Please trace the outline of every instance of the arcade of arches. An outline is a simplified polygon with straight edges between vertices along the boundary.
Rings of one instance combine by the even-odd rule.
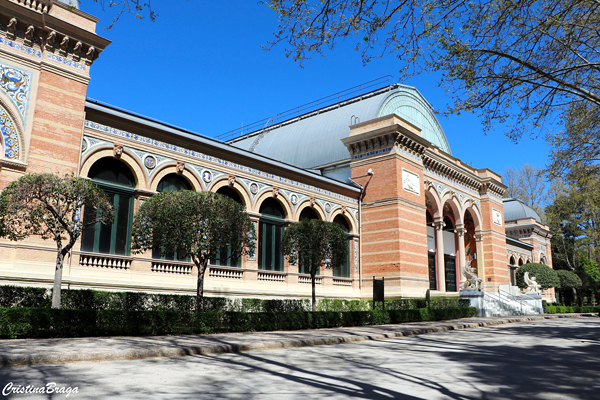
[[[450,146],[431,106],[416,89],[396,83],[299,116],[262,135],[257,131],[225,143],[86,98],[86,87],[97,56],[110,42],[95,33],[95,18],[56,1],[38,11],[25,2],[0,3],[0,13],[5,20],[15,17],[17,32],[25,32],[32,26],[43,36],[53,32],[53,40],[68,46],[65,57],[55,57],[56,48],[18,37],[19,47],[0,46],[0,108],[0,190],[24,174],[54,171],[89,178],[108,194],[116,210],[114,223],[87,229],[67,258],[63,276],[64,287],[195,294],[195,269],[190,261],[158,250],[132,256],[130,249],[132,219],[141,202],[158,192],[179,190],[212,191],[230,197],[243,205],[256,226],[256,253],[232,260],[228,247],[223,248],[211,259],[205,282],[205,293],[210,296],[308,298],[311,293],[310,281],[300,265],[290,265],[281,252],[281,236],[288,225],[303,219],[319,219],[339,224],[348,236],[348,259],[340,270],[320,270],[317,292],[318,297],[359,299],[371,297],[373,278],[385,277],[387,297],[423,297],[428,289],[435,296],[457,296],[465,282],[464,271],[470,268],[481,280],[484,288],[514,290],[514,268],[528,261],[552,264],[549,230],[534,212],[514,199],[507,204],[500,175],[486,168],[477,169],[451,155]],[[0,238],[0,283],[50,287],[54,275],[55,247],[37,237],[19,244]],[[62,23],[47,27],[48,11]],[[95,210],[84,210],[83,218],[90,218]],[[0,28],[0,38],[10,34]],[[358,122],[348,129],[348,121]],[[30,15],[26,22],[20,15]]]

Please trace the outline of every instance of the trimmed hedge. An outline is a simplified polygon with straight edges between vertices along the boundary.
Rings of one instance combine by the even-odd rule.
[[[555,270],[546,265],[538,263],[528,263],[519,267],[516,272],[516,277],[518,288],[526,288],[527,286],[524,280],[524,276],[525,272],[529,272],[529,277],[536,277],[537,284],[540,284],[542,289],[555,288],[560,288],[560,281]]]
[[[565,313],[600,313],[600,306],[553,306],[549,305],[545,308],[544,312],[548,314]]]
[[[176,295],[136,292],[112,292],[83,289],[85,290],[62,290],[62,298],[61,309],[82,310],[171,311],[183,314],[189,314],[195,312],[195,295]],[[284,312],[311,311],[311,300],[277,299],[258,299],[250,298],[236,299],[217,297],[204,297],[204,311],[255,312]],[[42,288],[10,286],[0,286],[0,307],[51,307],[51,290]],[[317,302],[317,311],[334,311],[338,312],[357,311],[368,311],[373,309],[373,301],[367,300],[322,299]],[[390,299],[385,301],[385,310],[404,310],[424,308],[428,307],[426,299]],[[450,309],[470,306],[469,300],[454,298],[437,298],[430,301],[430,309]],[[377,303],[377,308],[381,308],[381,303]]]
[[[211,311],[194,314],[183,314],[171,311],[87,310],[77,310],[42,308],[0,308],[0,337],[11,338],[85,337],[94,336],[147,336],[152,335],[260,331],[309,329],[425,321],[471,317],[475,315],[475,308],[444,309],[380,310],[343,312],[329,311],[308,312],[304,311],[280,312],[259,312],[245,313],[232,311],[228,312],[219,312]]]

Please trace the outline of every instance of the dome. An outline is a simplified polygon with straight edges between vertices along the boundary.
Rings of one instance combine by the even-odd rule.
[[[349,137],[349,125],[366,121],[394,113],[421,128],[423,137],[447,153],[451,154],[447,139],[434,113],[433,109],[416,88],[398,84],[394,84],[305,114],[293,119],[275,124],[272,128],[267,127],[264,132],[258,131],[229,141],[234,146],[303,168],[313,168],[350,159],[349,151],[340,140]]]
[[[59,2],[67,5],[76,9],[79,9],[79,0],[56,0]]]
[[[508,221],[524,219],[532,218],[541,223],[541,219],[537,213],[530,207],[520,200],[513,198],[503,199],[504,209],[504,220]]]

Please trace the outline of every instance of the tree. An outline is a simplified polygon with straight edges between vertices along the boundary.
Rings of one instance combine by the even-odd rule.
[[[284,232],[282,240],[282,252],[289,257],[290,264],[294,264],[299,263],[299,265],[308,266],[312,288],[312,310],[316,311],[315,277],[322,265],[325,268],[340,268],[346,259],[348,248],[348,239],[345,233],[337,224],[319,220],[304,220],[290,225]]]
[[[442,75],[440,84],[446,87],[454,100],[449,112],[478,111],[486,129],[497,123],[504,124],[511,116],[515,122],[507,125],[507,135],[517,141],[523,133],[531,134],[567,114],[569,106],[582,104],[589,108],[600,106],[600,54],[597,50],[600,46],[600,3],[596,0],[525,0],[521,1],[407,0],[394,1],[390,0],[263,0],[266,4],[278,14],[279,26],[268,49],[281,42],[285,43],[285,53],[301,63],[314,54],[323,55],[324,49],[333,49],[341,39],[353,39],[364,63],[389,52],[397,56],[400,62],[402,76],[428,71],[439,71]]]
[[[537,282],[541,287],[543,289],[547,289],[553,287],[560,288],[560,281],[555,271],[547,265],[536,263],[528,263],[519,267],[516,272],[517,286],[521,288],[526,288],[527,286],[524,279],[525,272],[529,272],[529,278],[535,277]]]
[[[546,138],[551,147],[550,157],[551,163],[546,169],[551,178],[571,174],[577,174],[577,170],[583,168],[595,174],[599,173],[600,151],[600,107],[583,102],[578,102],[570,106],[564,118],[564,128],[556,133],[549,133]]]
[[[577,289],[580,289],[582,286],[582,280],[575,272],[566,270],[557,270],[556,273],[560,281],[560,291],[563,304],[567,305],[570,305],[577,302]],[[567,293],[572,293],[572,301]],[[568,299],[568,304],[564,301]]]
[[[6,237],[11,240],[22,240],[32,235],[39,235],[43,239],[51,239],[56,242],[57,254],[53,288],[52,303],[52,308],[60,308],[62,275],[64,259],[79,238],[83,230],[98,223],[108,224],[113,221],[114,208],[103,191],[86,179],[68,175],[61,177],[50,174],[27,174],[9,184],[0,195],[0,237]],[[97,210],[96,217],[84,221],[82,211],[83,206]]]
[[[510,167],[506,167],[502,179],[503,183],[507,186],[507,190],[504,195],[509,198],[516,198],[524,202],[538,213],[539,216],[543,215],[541,207],[544,205],[546,197],[544,180],[543,175],[543,170],[540,168],[536,168],[529,164],[525,164],[521,169],[517,169]]]
[[[190,257],[198,269],[196,310],[203,310],[203,292],[204,276],[209,260],[213,256],[223,247],[229,246],[231,250],[231,257],[239,257],[245,254],[253,254],[255,247],[255,230],[254,225],[246,213],[244,207],[228,197],[213,192],[195,192],[186,190],[157,193],[143,202],[135,216],[132,233],[132,249],[136,254],[151,249],[160,249],[162,254],[176,253],[179,259]]]
[[[105,29],[110,30],[118,21],[124,13],[133,15],[137,19],[143,19],[145,12],[153,23],[159,15],[152,9],[150,1],[146,2],[141,0],[93,0],[100,4],[103,10],[109,8],[117,11],[114,16],[110,25]]]
[[[591,260],[587,258],[581,258],[579,262],[578,268],[576,272],[581,279],[582,283],[582,294],[590,297],[595,299],[598,295],[600,288],[600,272],[599,267],[596,263]],[[581,302],[584,299],[580,299]]]

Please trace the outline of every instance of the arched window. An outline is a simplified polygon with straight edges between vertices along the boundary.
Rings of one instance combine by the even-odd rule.
[[[428,258],[429,286],[430,290],[437,290],[437,280],[436,257],[436,251],[437,251],[435,239],[435,229],[433,225],[433,217],[428,209],[426,212],[426,224],[427,238]]]
[[[342,215],[338,215],[334,218],[333,222],[339,225],[344,231],[348,236],[348,248],[347,257],[345,261],[339,269],[333,269],[333,276],[340,277],[350,277],[350,248],[351,238],[349,234],[350,228],[347,220]]]
[[[509,266],[510,280],[512,286],[516,286],[516,271],[518,267],[516,266],[516,262],[515,257],[511,255],[509,262]]]
[[[192,190],[192,188],[188,181],[184,178],[177,174],[171,173],[162,178],[157,187],[157,192],[164,192],[186,190]]]
[[[284,228],[284,212],[283,208],[278,201],[272,198],[267,198],[261,205],[259,211],[261,215],[259,222],[259,234],[258,261],[259,269],[266,270],[283,271],[284,262],[283,261],[283,256],[281,252],[281,240]]]
[[[319,218],[316,212],[310,207],[305,207],[300,214],[299,218],[300,222],[302,220],[310,220],[319,219]]]
[[[319,218],[317,214],[312,207],[305,207],[301,212],[299,218],[300,221],[307,220],[318,220]],[[298,267],[298,272],[304,274],[309,274],[309,267],[305,266],[306,265],[299,264]],[[317,275],[321,274],[320,273],[320,267],[317,272]]]
[[[93,164],[87,176],[108,195],[115,209],[115,215],[113,224],[105,225],[100,223],[85,230],[82,235],[81,246],[82,251],[86,251],[128,256],[130,252],[131,227],[133,216],[133,206],[135,179],[130,169],[122,161],[108,157],[99,160]],[[84,220],[89,220],[94,217],[96,210],[87,208],[84,213]]]
[[[241,259],[237,257],[231,257],[231,246],[223,246],[210,260],[210,265],[226,266],[237,267],[241,267]],[[243,205],[242,199],[236,190],[228,186],[223,186],[216,191],[216,193],[226,196],[232,199],[238,203]]]
[[[175,173],[171,173],[162,178],[157,187],[157,192],[164,192],[186,190],[192,190],[192,187],[186,179]],[[170,261],[174,261],[179,259],[176,253],[166,253],[165,255],[161,255],[161,249],[152,249],[152,258],[157,259],[161,259]]]
[[[446,292],[457,292],[457,279],[456,268],[457,270],[456,253],[457,249],[456,244],[455,226],[452,220],[449,216],[445,216],[444,221],[445,225],[443,229],[444,251],[445,278],[446,282]]]

